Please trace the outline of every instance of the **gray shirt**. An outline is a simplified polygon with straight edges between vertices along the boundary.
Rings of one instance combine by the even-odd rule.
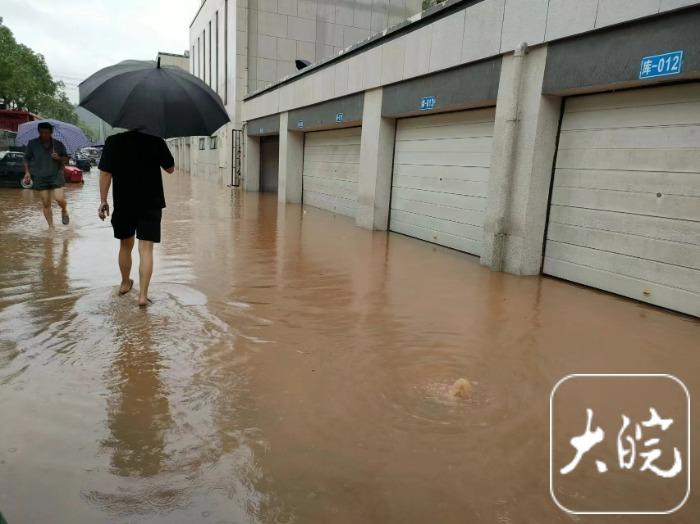
[[[52,153],[55,152],[60,156],[67,157],[67,152],[63,143],[53,138],[46,148],[42,143],[38,137],[29,141],[25,150],[25,158],[29,166],[31,176],[37,181],[45,181],[50,182],[62,177],[63,167],[62,163],[51,158]]]

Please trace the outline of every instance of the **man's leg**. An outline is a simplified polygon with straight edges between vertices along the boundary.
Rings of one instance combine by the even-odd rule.
[[[132,258],[131,254],[134,246],[135,238],[136,237],[132,236],[129,238],[120,240],[119,264],[122,280],[120,288],[120,293],[126,293],[131,287],[130,275],[132,264]]]
[[[139,254],[140,258],[139,275],[140,280],[139,289],[139,305],[144,306],[148,304],[148,290],[153,270],[153,252],[154,242],[140,239],[139,242]]]
[[[54,228],[53,223],[53,217],[52,213],[51,204],[52,190],[40,190],[39,193],[41,201],[43,213],[50,229]]]
[[[62,215],[62,221],[64,224],[68,224],[68,216],[67,202],[65,198],[64,188],[57,188],[53,190],[53,196],[55,200],[61,209]]]

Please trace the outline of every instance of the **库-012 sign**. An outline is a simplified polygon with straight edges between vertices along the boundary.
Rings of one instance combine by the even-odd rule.
[[[436,97],[434,96],[425,96],[427,97],[422,97],[420,101],[420,109],[421,111],[430,110],[434,109],[434,108],[436,104]]]
[[[679,50],[658,55],[653,55],[642,58],[641,62],[639,78],[644,79],[653,78],[678,74],[682,71],[683,61],[683,51]]]

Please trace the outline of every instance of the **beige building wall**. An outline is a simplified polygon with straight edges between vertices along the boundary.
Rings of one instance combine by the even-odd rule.
[[[186,71],[189,71],[189,67],[190,60],[189,51],[186,50],[183,55],[164,52],[159,52],[157,57],[160,61],[161,65],[168,66],[172,66],[177,67]]]
[[[204,149],[200,149],[200,137],[193,137],[191,144],[191,172],[193,176],[202,176],[227,183],[231,180],[233,132],[242,128],[241,105],[246,95],[297,71],[294,62],[297,58],[315,62],[339,53],[345,48],[411,16],[421,10],[421,0],[203,0],[189,28],[189,71],[212,87],[221,97],[231,118],[231,123],[221,128],[213,141],[206,137]]]
[[[535,46],[554,40],[592,31],[698,4],[698,0],[658,0],[639,2],[615,0],[601,0],[597,2],[583,2],[579,0],[485,0],[469,5],[414,31],[403,31],[395,38],[386,40],[379,45],[362,48],[357,52],[333,62],[247,100],[243,106],[243,120],[250,120],[352,94],[511,52],[522,42]],[[411,16],[411,23],[419,23],[425,14]],[[585,10],[583,4],[590,4]]]
[[[175,167],[177,171],[185,173],[190,173],[190,167],[189,156],[190,140],[188,136],[181,138],[171,138],[166,140],[175,162]],[[190,57],[187,49],[182,55],[164,52],[159,52],[156,58],[160,60],[161,66],[168,66],[177,67],[189,72]]]
[[[317,62],[340,53],[343,49],[404,20],[421,10],[421,0],[247,0],[249,7],[249,24],[248,41],[250,66],[248,92],[255,91],[296,72],[295,59]]]
[[[239,115],[240,99],[236,100],[236,30],[238,22],[237,17],[236,0],[207,0],[202,2],[190,26],[189,52],[190,58],[188,67],[190,72],[201,79],[219,94],[231,118],[231,123],[224,126],[211,137],[192,137],[190,144],[190,172],[192,176],[202,177],[218,182],[227,182],[230,178],[230,156],[226,150],[232,130],[236,126],[240,127]],[[243,69],[246,64],[239,64]]]

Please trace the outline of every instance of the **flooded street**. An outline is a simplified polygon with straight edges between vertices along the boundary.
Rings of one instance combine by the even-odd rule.
[[[197,178],[167,175],[162,245],[157,246],[151,308],[138,309],[136,292],[118,298],[117,243],[108,222],[99,222],[97,172],[92,171],[84,186],[66,187],[72,224],[48,234],[35,193],[0,188],[0,510],[10,523],[358,523],[496,523],[627,522],[614,517],[571,516],[556,507],[549,495],[549,397],[554,384],[569,373],[670,373],[684,381],[691,393],[700,393],[700,323],[694,319],[551,278],[523,277],[490,272],[474,257],[403,236],[359,229],[350,220],[296,205],[277,206],[276,195],[240,193]],[[692,494],[685,507],[664,522],[691,524],[700,513],[700,496]],[[450,385],[464,377],[474,386],[472,399],[450,396]],[[690,420],[700,420],[700,412],[694,404]],[[691,446],[700,450],[696,429]],[[699,472],[698,450],[691,464]]]

